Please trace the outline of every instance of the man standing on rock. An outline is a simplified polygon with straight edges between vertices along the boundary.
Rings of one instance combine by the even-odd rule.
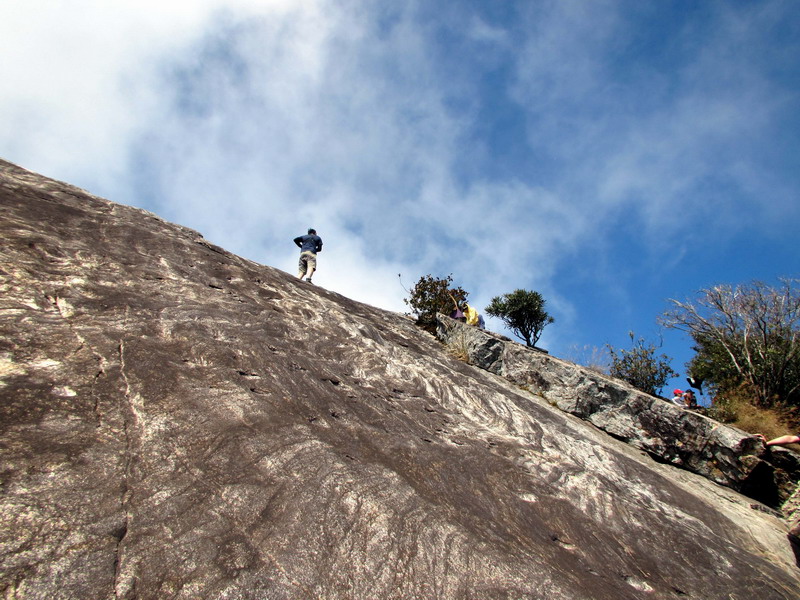
[[[299,236],[293,239],[294,242],[301,250],[299,261],[299,268],[298,277],[310,283],[312,282],[312,276],[316,268],[316,254],[322,250],[322,241],[313,228],[310,228],[307,235]]]

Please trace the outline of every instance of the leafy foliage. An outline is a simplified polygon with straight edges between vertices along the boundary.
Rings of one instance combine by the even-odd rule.
[[[800,405],[800,291],[795,280],[783,279],[779,287],[771,287],[759,282],[739,286],[721,285],[700,291],[700,296],[695,302],[670,300],[673,305],[660,319],[665,326],[688,332],[694,340],[696,355],[689,363],[689,372],[693,377],[704,379],[722,393],[745,386],[752,394],[757,405],[763,407],[779,405]]]
[[[695,340],[695,344],[692,349],[697,353],[686,365],[689,376],[704,383],[715,390],[731,390],[740,388],[743,382],[738,372],[730,360],[724,345],[708,336],[698,334]]]
[[[633,348],[629,350],[617,349],[608,344],[609,352],[611,356],[610,374],[627,382],[643,392],[653,395],[659,395],[663,387],[669,379],[677,375],[670,365],[672,359],[664,354],[656,356],[656,344],[648,343],[642,338],[635,340],[634,332],[629,332]]]
[[[554,322],[554,318],[545,311],[545,300],[539,292],[518,289],[513,292],[499,296],[493,298],[489,306],[484,309],[487,314],[500,318],[515,335],[526,342],[526,346],[533,347],[540,337],[545,326]]]
[[[409,292],[410,297],[403,300],[412,310],[417,317],[417,323],[423,327],[430,330],[435,328],[436,313],[448,314],[454,309],[453,298],[461,305],[466,301],[469,294],[460,287],[451,287],[453,280],[451,274],[444,278],[435,278],[429,274],[421,277]]]

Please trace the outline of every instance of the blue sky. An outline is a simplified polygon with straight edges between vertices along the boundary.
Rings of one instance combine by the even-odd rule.
[[[326,242],[314,283],[382,308],[405,312],[404,290],[425,274],[451,275],[481,309],[496,295],[522,288],[541,291],[556,322],[546,329],[540,344],[559,357],[585,360],[592,347],[629,347],[628,331],[658,341],[680,375],[692,353],[684,334],[660,331],[655,321],[671,298],[690,299],[704,286],[800,276],[797,234],[800,211],[800,5],[796,1],[598,0],[523,1],[221,0],[186,1],[30,0],[0,4],[0,157],[200,231],[208,239],[247,258],[294,273],[297,253],[291,239],[313,225]],[[502,330],[500,322],[488,319],[489,329]]]

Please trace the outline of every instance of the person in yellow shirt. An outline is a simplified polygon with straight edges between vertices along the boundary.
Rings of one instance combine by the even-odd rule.
[[[485,323],[483,317],[475,308],[464,302],[462,308],[459,308],[458,303],[451,293],[450,295],[455,305],[454,318],[461,320],[457,313],[461,313],[466,324],[479,327],[481,329],[485,329]]]
[[[480,319],[480,315],[476,309],[465,302],[462,311],[466,319],[466,324],[473,326],[478,326]]]

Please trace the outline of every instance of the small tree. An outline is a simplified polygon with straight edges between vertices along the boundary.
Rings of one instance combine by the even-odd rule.
[[[656,344],[647,344],[643,338],[636,340],[634,332],[629,332],[632,345],[631,350],[617,349],[607,344],[611,358],[610,374],[627,382],[643,392],[653,395],[659,395],[669,378],[677,376],[676,372],[670,366],[671,358],[663,354],[656,356]]]
[[[420,278],[410,291],[410,297],[403,300],[412,310],[417,317],[417,324],[429,330],[435,327],[436,313],[443,313],[448,314],[454,309],[453,298],[461,305],[468,298],[468,293],[460,287],[451,287],[452,281],[452,275],[442,278],[435,278],[429,274]]]
[[[697,353],[688,366],[692,376],[705,379],[722,391],[746,385],[751,391],[758,406],[768,407],[778,404],[800,405],[800,291],[797,287],[798,280],[783,279],[780,286],[774,288],[759,282],[739,286],[721,285],[700,291],[700,296],[695,302],[670,300],[674,307],[663,314],[661,321],[665,326],[688,332],[694,340]]]
[[[545,311],[545,300],[539,292],[518,289],[513,292],[493,298],[489,306],[485,307],[485,312],[492,316],[499,317],[514,334],[525,342],[528,347],[533,347],[539,339],[545,326],[554,322],[554,318]]]

